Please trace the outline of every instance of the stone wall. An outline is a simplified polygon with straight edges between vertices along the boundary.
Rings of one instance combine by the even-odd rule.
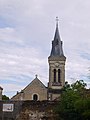
[[[0,112],[0,120],[56,120],[57,115],[54,114],[53,109],[53,107],[54,109],[57,104],[58,106],[58,102],[56,101],[5,101],[7,102],[3,101],[1,102],[0,103],[0,109],[1,107]],[[11,103],[9,104],[13,103],[14,104],[14,108],[13,112],[4,112],[2,111],[3,105],[4,104],[6,103],[8,104]]]
[[[0,101],[0,120],[16,120],[16,118],[19,114],[22,108],[22,101]],[[4,111],[3,106],[4,105],[11,105],[9,104],[13,104],[14,108],[13,106],[13,111]]]
[[[56,120],[55,117],[56,119],[56,115],[53,113],[53,109],[58,103],[59,102],[51,101],[53,102],[45,101],[40,101],[42,102],[38,101],[34,102],[36,101],[25,101],[22,105],[22,112],[21,110],[20,114],[17,119],[18,120]]]

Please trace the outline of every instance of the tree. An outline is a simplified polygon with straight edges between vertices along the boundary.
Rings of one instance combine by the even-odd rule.
[[[56,107],[55,112],[59,114],[59,118],[57,119],[64,120],[89,120],[90,118],[90,97],[87,97],[86,90],[87,92],[86,86],[86,82],[85,84],[83,80],[79,80],[72,84],[71,85],[66,82],[62,92],[60,102],[58,107],[57,105],[57,109]]]
[[[90,120],[90,98],[85,98],[87,99],[83,98],[85,99],[80,99],[76,101],[75,105],[76,111],[80,114],[82,119],[85,120]]]
[[[2,100],[9,100],[9,97],[5,96],[7,95],[2,95]]]

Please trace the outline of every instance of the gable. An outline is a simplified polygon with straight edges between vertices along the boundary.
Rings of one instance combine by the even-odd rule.
[[[32,100],[34,95],[38,95],[38,100],[47,100],[47,89],[45,85],[37,78],[35,78],[30,84],[25,87],[22,91],[11,98],[13,100]]]
[[[32,90],[37,88],[38,89],[47,89],[45,85],[37,78],[35,78],[29,85],[25,87],[23,91],[27,91],[31,89]]]

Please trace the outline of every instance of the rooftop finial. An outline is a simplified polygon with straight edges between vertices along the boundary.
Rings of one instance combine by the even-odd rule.
[[[38,77],[37,73],[36,76],[35,74],[36,78]]]
[[[60,18],[56,17],[56,25],[58,28],[58,23],[59,19]]]

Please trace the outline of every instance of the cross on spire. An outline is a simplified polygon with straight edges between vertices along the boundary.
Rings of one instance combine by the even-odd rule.
[[[56,17],[56,26],[58,26],[58,23],[59,19],[60,18]]]

